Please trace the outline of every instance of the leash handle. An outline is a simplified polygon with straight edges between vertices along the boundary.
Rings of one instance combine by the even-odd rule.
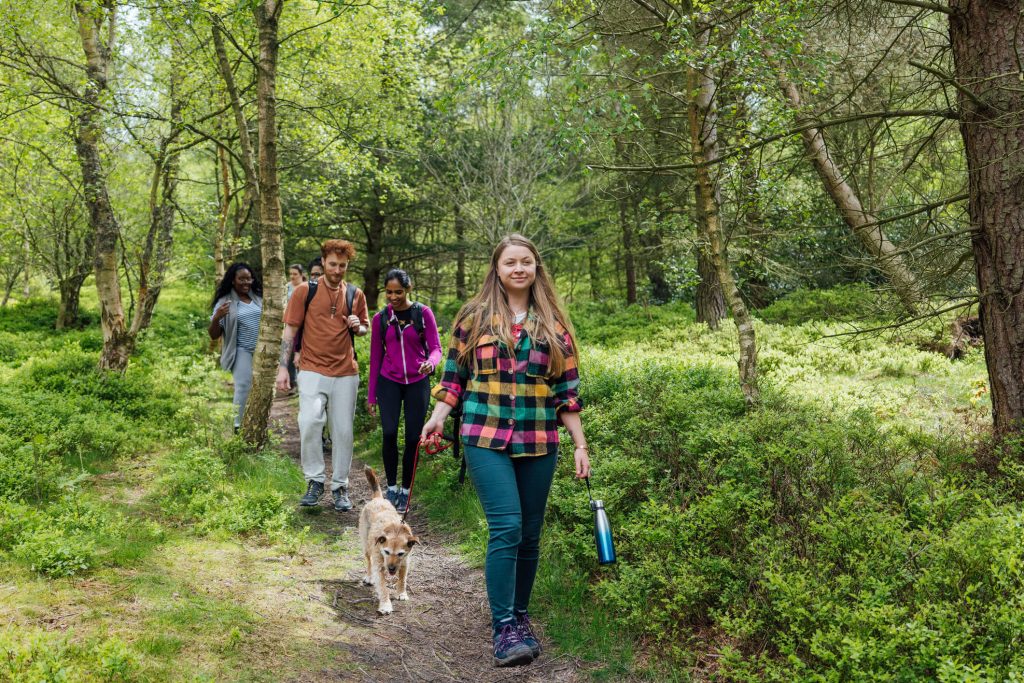
[[[414,487],[417,468],[421,450],[425,450],[428,455],[435,455],[442,452],[451,446],[453,442],[449,440],[442,434],[438,432],[434,432],[425,438],[420,438],[417,444],[414,459],[412,474],[410,480],[409,493],[406,502],[406,510],[402,516],[403,524],[411,508],[412,495]]]

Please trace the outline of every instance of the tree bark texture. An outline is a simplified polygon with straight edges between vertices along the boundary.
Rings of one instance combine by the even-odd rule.
[[[233,262],[238,253],[241,234],[245,225],[249,220],[253,206],[257,201],[260,188],[260,180],[258,176],[257,162],[253,148],[247,120],[241,99],[227,55],[223,35],[224,28],[215,23],[212,30],[215,52],[217,56],[218,68],[225,86],[239,136],[240,157],[245,183],[242,192],[242,207],[236,207],[235,218],[235,228],[233,238],[228,246],[228,261]],[[264,3],[260,2],[253,12],[258,12]],[[283,0],[270,4],[279,5]],[[259,83],[259,73],[256,79]]]
[[[872,256],[881,272],[885,275],[905,310],[911,314],[916,313],[922,302],[922,295],[915,277],[892,242],[886,236],[878,223],[878,219],[864,208],[856,192],[845,179],[832,158],[821,130],[817,128],[805,128],[801,133],[805,149],[828,194],[857,238]],[[780,85],[789,104],[800,118],[801,99],[795,85],[783,76],[780,76]]]
[[[699,281],[695,293],[695,320],[699,323],[706,323],[711,330],[718,330],[721,322],[726,316],[726,305],[715,264],[709,253],[708,245],[709,241],[707,224],[700,186],[695,181],[694,186],[695,201],[694,210],[698,234],[698,243],[695,249]]]
[[[231,202],[231,190],[227,150],[218,145],[216,150],[218,163],[218,185],[221,199],[214,245],[214,255],[216,279],[219,284],[227,269],[227,264],[225,258],[225,247],[227,240],[227,224]]]
[[[131,323],[131,334],[135,337],[148,327],[161,292],[165,276],[173,251],[173,233],[175,213],[175,195],[180,152],[173,146],[181,130],[180,67],[176,62],[176,52],[172,46],[171,56],[170,105],[171,130],[161,140],[159,150],[154,161],[154,173],[151,185],[150,200],[150,224],[140,264],[138,288],[138,305]]]
[[[67,329],[78,325],[80,312],[80,292],[86,276],[82,275],[77,275],[61,280],[58,284],[60,299],[55,329],[60,330]]]
[[[980,302],[979,309],[996,435],[1003,437],[1024,432],[1024,87],[1020,81],[1021,61],[1024,50],[1024,0],[955,0],[951,1],[950,32],[960,113],[960,128],[965,147],[968,169],[968,209],[973,231],[972,244]]]
[[[466,270],[466,221],[462,213],[457,201],[453,207],[454,217],[454,227],[457,244],[456,262],[455,283],[456,296],[459,301],[466,301],[468,297]]]
[[[100,370],[123,372],[134,349],[134,339],[127,328],[119,283],[117,246],[119,234],[119,227],[110,202],[100,148],[103,127],[99,101],[108,88],[108,73],[112,47],[110,41],[114,33],[115,13],[113,2],[75,4],[75,11],[86,62],[86,82],[82,93],[76,133],[76,151],[83,177],[83,191],[88,210],[90,226],[94,234],[94,270],[99,302],[104,342],[99,363]],[[101,35],[105,23],[109,41],[104,45]]]
[[[633,227],[630,218],[630,213],[627,199],[622,197],[619,201],[619,216],[624,256],[624,267],[626,282],[626,304],[637,304],[637,285]]]
[[[746,403],[750,408],[760,402],[757,368],[757,348],[753,320],[742,298],[729,267],[721,219],[717,176],[712,175],[713,162],[718,158],[717,110],[715,100],[716,86],[711,67],[706,65],[699,68],[691,67],[688,74],[692,102],[689,109],[691,156],[696,167],[695,174],[707,232],[708,251],[717,273],[725,300],[728,304],[738,331],[739,345],[739,381]],[[706,45],[709,39],[710,27],[705,24],[697,24],[698,40]]]
[[[243,438],[249,443],[261,448],[265,444],[277,370],[283,326],[283,307],[285,296],[285,279],[282,217],[277,162],[276,91],[276,73],[279,43],[278,32],[283,0],[260,0],[253,9],[259,32],[259,52],[257,77],[259,213],[258,222],[264,289],[262,314],[253,365],[253,383],[242,421]]]
[[[365,262],[363,273],[363,289],[369,311],[376,310],[383,267],[382,256],[386,222],[386,203],[383,199],[384,189],[375,181],[372,190],[373,197],[369,215],[363,223],[366,239]],[[378,154],[378,163],[381,168],[387,165],[387,160],[382,156]]]

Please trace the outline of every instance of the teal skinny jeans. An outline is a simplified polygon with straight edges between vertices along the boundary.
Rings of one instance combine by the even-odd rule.
[[[489,534],[485,565],[485,579],[492,617],[492,628],[496,631],[505,623],[513,622],[516,616],[527,612],[539,561],[539,544],[546,504],[557,461],[557,450],[543,456],[511,458],[506,452],[466,445],[465,450],[467,468],[485,513],[488,524]]]

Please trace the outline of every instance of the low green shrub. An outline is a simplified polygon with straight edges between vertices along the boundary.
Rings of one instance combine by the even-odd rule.
[[[82,573],[96,564],[95,544],[84,535],[70,533],[58,526],[47,526],[34,529],[21,535],[21,541],[12,548],[12,555],[34,571],[53,578],[67,577]]]
[[[278,491],[241,490],[227,486],[223,486],[194,499],[190,511],[197,520],[197,529],[207,532],[226,532],[237,535],[260,533],[269,535],[280,534],[290,526],[292,513],[290,506],[286,506],[284,496]]]
[[[25,631],[7,628],[0,631],[0,681],[30,681],[42,683],[129,683],[146,680],[141,658],[126,644],[116,637],[76,644],[71,636],[36,630]]]
[[[162,458],[158,464],[156,488],[162,507],[169,512],[175,513],[187,509],[192,499],[198,495],[210,492],[225,478],[226,465],[210,448],[194,448],[175,452],[169,456]]]
[[[811,321],[860,321],[877,319],[885,315],[879,304],[879,295],[866,285],[852,284],[825,290],[800,289],[791,293],[756,312],[757,317],[768,322],[791,325],[796,325]]]

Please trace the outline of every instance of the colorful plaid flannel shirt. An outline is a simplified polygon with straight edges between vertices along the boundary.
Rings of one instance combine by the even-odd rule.
[[[441,381],[433,391],[433,397],[456,408],[462,402],[462,439],[465,444],[496,450],[507,450],[512,457],[544,455],[557,450],[559,439],[557,431],[559,411],[578,412],[583,408],[578,396],[579,379],[575,355],[569,334],[560,325],[558,329],[571,353],[566,356],[564,373],[556,377],[546,377],[550,361],[548,344],[536,344],[524,330],[515,347],[515,362],[507,345],[493,335],[482,335],[475,350],[476,362],[468,367],[459,364],[456,360],[466,345],[468,333],[459,326],[454,330]]]

